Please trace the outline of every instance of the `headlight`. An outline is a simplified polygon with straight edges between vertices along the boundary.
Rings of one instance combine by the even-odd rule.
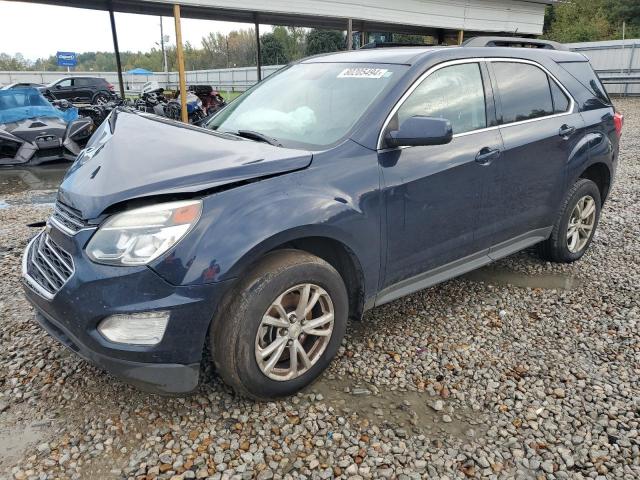
[[[198,200],[190,200],[165,203],[136,209],[117,214],[107,220],[92,237],[86,249],[88,255],[94,262],[112,265],[144,265],[157,258],[179,242],[200,218],[202,201]]]

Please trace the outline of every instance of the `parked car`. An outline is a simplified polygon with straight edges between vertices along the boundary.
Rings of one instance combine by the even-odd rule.
[[[37,83],[21,82],[17,82],[19,83],[13,83],[5,85],[1,87],[0,86],[0,90],[7,90],[21,88],[39,88],[44,86],[43,84]]]
[[[96,105],[102,105],[114,100],[117,98],[114,86],[105,79],[97,77],[66,77],[57,80],[48,85],[41,87],[41,91],[55,99],[81,103],[90,103]]]
[[[538,243],[542,259],[570,263],[586,254],[616,172],[622,119],[584,56],[563,50],[501,47],[457,47],[453,48],[380,48],[338,53],[304,59],[268,77],[218,113],[202,128],[134,111],[114,111],[94,135],[61,184],[55,209],[45,229],[30,242],[22,259],[26,295],[36,308],[38,321],[51,334],[79,355],[143,388],[172,394],[192,391],[197,385],[204,350],[208,350],[219,375],[240,394],[258,399],[292,395],[319,376],[339,349],[348,319],[360,319],[364,311],[451,278]]]

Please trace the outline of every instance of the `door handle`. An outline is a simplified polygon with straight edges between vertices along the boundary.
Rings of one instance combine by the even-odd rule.
[[[489,147],[483,147],[478,153],[475,158],[476,162],[482,165],[486,165],[490,164],[492,160],[497,159],[501,153],[499,149],[492,149]]]
[[[565,139],[575,132],[575,128],[576,127],[565,124],[560,127],[559,132],[559,136],[565,138]]]

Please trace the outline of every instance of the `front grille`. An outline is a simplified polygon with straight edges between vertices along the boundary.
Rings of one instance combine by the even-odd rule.
[[[54,207],[52,218],[58,225],[62,227],[65,232],[72,234],[76,233],[87,226],[86,222],[82,218],[81,212],[73,208],[68,206],[58,200]]]
[[[55,295],[71,276],[74,271],[74,267],[72,258],[68,253],[63,250],[50,238],[46,232],[42,232],[39,236],[34,239],[28,252],[25,267],[27,279],[29,283],[33,282],[49,296]]]

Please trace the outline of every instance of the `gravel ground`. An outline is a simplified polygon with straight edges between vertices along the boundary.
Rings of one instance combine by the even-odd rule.
[[[640,207],[640,100],[617,100],[626,117],[619,175],[591,249],[582,260],[570,266],[540,262],[531,251],[517,254],[481,271],[413,295],[369,312],[361,322],[351,326],[338,356],[322,379],[299,396],[279,402],[255,403],[237,398],[209,371],[210,382],[193,396],[173,399],[147,395],[117,381],[66,351],[35,325],[18,281],[20,255],[30,235],[36,232],[24,224],[45,218],[51,206],[28,204],[32,194],[46,199],[47,192],[9,194],[0,214],[0,477],[20,479],[83,478],[183,479],[190,478],[328,478],[336,476],[371,478],[559,478],[635,479],[640,477]]]

